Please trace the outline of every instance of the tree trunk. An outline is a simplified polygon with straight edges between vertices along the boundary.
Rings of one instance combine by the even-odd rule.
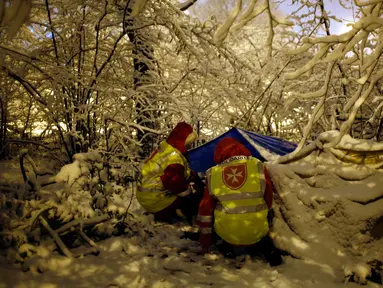
[[[1,114],[0,121],[0,159],[3,159],[7,154],[6,144],[7,120],[7,105],[6,96],[2,97],[1,95],[0,98],[0,110]]]
[[[28,134],[27,132],[30,120],[31,114],[31,110],[33,106],[33,102],[31,98],[30,101],[28,111],[27,118],[25,122],[21,137],[23,138],[21,139],[28,139]],[[33,135],[29,135],[30,138]]]
[[[381,118],[379,122],[378,130],[377,131],[376,139],[379,143],[380,142],[383,135],[381,135],[383,131],[383,118]]]
[[[153,53],[153,49],[147,42],[139,31],[130,30],[128,29],[134,25],[134,20],[127,20],[125,24],[128,30],[127,34],[133,46],[134,76],[134,89],[136,90],[140,87],[152,83],[152,76],[150,75],[152,68],[149,63],[152,63],[154,58]],[[144,95],[147,97],[141,97],[137,94],[135,108],[137,116],[137,124],[153,129],[158,128],[155,122],[155,116],[152,112],[142,111],[142,110],[152,106],[153,95]],[[137,139],[142,145],[142,151],[140,151],[139,156],[143,158],[147,157],[152,152],[155,139],[155,135],[143,131],[137,130]],[[128,14],[131,12],[128,8]]]

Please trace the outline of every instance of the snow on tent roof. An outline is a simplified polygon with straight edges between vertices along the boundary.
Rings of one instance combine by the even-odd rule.
[[[219,141],[226,137],[230,137],[234,138],[244,145],[251,153],[255,157],[263,162],[269,160],[271,155],[278,155],[282,156],[290,153],[295,150],[297,144],[275,137],[267,136],[244,130],[236,128],[233,128],[214,139],[194,149],[188,151],[188,155],[190,160],[190,168],[197,172],[204,172],[216,164],[214,161],[214,150]]]

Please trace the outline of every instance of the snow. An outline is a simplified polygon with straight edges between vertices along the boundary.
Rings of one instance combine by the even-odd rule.
[[[340,157],[337,152],[357,151],[359,156],[372,152],[379,154],[383,145],[367,141],[356,140],[346,135],[331,149],[323,148],[323,144],[337,138],[339,131],[330,131],[320,135],[318,139],[307,147],[303,157],[286,156],[287,162],[278,162],[282,157],[266,164],[277,191],[274,204],[275,217],[271,234],[277,246],[292,255],[283,257],[284,263],[277,267],[271,267],[261,258],[242,257],[237,259],[225,259],[217,250],[203,256],[198,242],[180,238],[184,231],[196,231],[180,222],[174,225],[155,223],[152,215],[145,216],[135,197],[135,185],[120,186],[113,182],[100,182],[103,173],[90,173],[102,167],[102,157],[95,152],[75,155],[73,163],[63,167],[56,178],[65,187],[48,191],[51,198],[25,201],[14,199],[10,203],[12,207],[6,209],[8,199],[0,196],[1,219],[9,229],[1,237],[20,243],[17,249],[0,250],[0,287],[204,287],[342,287],[346,281],[349,287],[360,287],[354,281],[373,287],[382,287],[368,280],[373,261],[383,261],[383,234],[382,230],[383,210],[383,171],[375,165],[362,165]],[[11,229],[34,219],[44,208],[49,206],[56,207],[55,215],[66,222],[76,219],[84,219],[107,213],[113,216],[107,221],[95,225],[92,232],[103,239],[112,236],[117,223],[123,221],[126,225],[123,235],[97,242],[102,252],[97,256],[90,255],[72,259],[59,255],[51,237],[40,237],[38,228],[29,234],[23,229]],[[27,234],[40,242],[36,247],[27,242]],[[265,158],[270,158],[266,151],[260,151]]]
[[[229,33],[229,31],[235,20],[242,9],[242,0],[237,0],[237,2],[234,8],[223,24],[219,27],[215,33],[214,37],[214,41],[217,47],[221,46],[223,42]]]
[[[346,266],[344,270],[345,277],[353,275],[354,273],[356,274],[358,278],[357,281],[362,284],[366,284],[367,282],[366,278],[371,272],[371,267],[363,263],[358,263],[352,266]]]
[[[323,267],[334,275],[343,270],[346,275],[354,274],[354,278],[362,283],[366,282],[366,277],[369,273],[366,263],[376,260],[383,261],[383,235],[377,235],[373,231],[383,217],[383,172],[366,166],[343,162],[337,158],[328,150],[314,149],[311,154],[301,159],[282,165],[275,162],[267,164],[270,174],[279,196],[274,207],[276,215],[272,235],[277,246],[298,258],[313,262]],[[379,145],[372,145],[367,141],[360,141],[344,136],[336,148],[347,148],[380,149]],[[327,134],[326,140],[331,141],[329,138],[338,136],[336,131]]]
[[[340,141],[335,147],[336,148],[341,149],[345,149],[355,151],[378,151],[382,152],[383,150],[383,143],[381,142],[376,142],[372,140],[355,139],[353,138],[349,135],[344,135]],[[317,141],[324,142],[322,141],[330,142],[334,141],[338,136],[340,132],[336,130],[333,130],[329,131],[323,132],[317,140]]]
[[[219,254],[200,255],[198,243],[184,239],[180,240],[179,236],[186,228],[181,225],[178,227],[165,224],[154,225],[149,217],[143,216],[139,229],[150,229],[154,235],[150,238],[147,233],[142,233],[143,236],[123,237],[114,237],[98,243],[103,251],[97,256],[88,256],[77,259],[70,259],[51,252],[48,257],[46,252],[29,259],[24,265],[24,269],[29,268],[28,272],[24,273],[17,267],[7,266],[4,258],[0,258],[2,273],[0,281],[0,287],[138,287],[282,287],[344,287],[343,279],[326,267],[312,261],[300,260],[285,256],[283,265],[272,268],[261,259],[252,259],[248,257],[242,262],[226,259]],[[354,283],[349,283],[348,287],[360,287]]]
[[[56,176],[55,178],[56,182],[61,183],[65,182],[71,185],[75,182],[75,180],[79,178],[83,173],[81,170],[80,161],[77,160],[72,163],[64,166]]]

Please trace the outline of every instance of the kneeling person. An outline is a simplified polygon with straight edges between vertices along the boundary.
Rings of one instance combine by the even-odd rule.
[[[179,122],[172,131],[166,141],[161,142],[159,146],[145,162],[143,166],[137,192],[137,200],[146,211],[153,214],[157,220],[169,222],[176,218],[183,218],[186,216],[191,223],[192,214],[196,215],[198,211],[198,206],[204,192],[193,194],[190,183],[197,182],[198,175],[190,169],[186,158],[187,148],[190,145],[196,140],[197,136],[190,125],[184,122]]]
[[[250,253],[254,248],[258,248],[272,266],[281,264],[282,260],[280,253],[273,244],[271,239],[268,235],[269,231],[268,214],[272,204],[273,191],[271,181],[266,170],[261,161],[253,157],[246,147],[233,138],[225,138],[218,143],[214,155],[214,160],[218,165],[211,168],[206,172],[207,183],[204,195],[199,207],[198,222],[200,229],[200,242],[206,253],[212,243],[213,233],[213,227],[217,236],[223,240],[226,247],[234,255],[245,251]]]

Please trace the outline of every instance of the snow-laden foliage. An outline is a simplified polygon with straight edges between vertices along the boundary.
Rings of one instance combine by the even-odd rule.
[[[247,25],[233,26],[235,33],[229,33],[222,45],[218,48],[213,41],[220,23],[216,20],[201,21],[184,13],[170,1],[147,1],[137,8],[133,1],[105,1],[102,5],[97,1],[48,1],[35,2],[31,12],[29,26],[21,28],[11,42],[5,42],[0,47],[4,60],[2,66],[5,92],[2,96],[2,114],[16,115],[2,120],[2,124],[12,129],[5,138],[31,138],[34,134],[49,139],[49,143],[59,143],[70,160],[75,153],[97,148],[112,153],[129,153],[132,161],[137,153],[146,154],[177,120],[184,119],[194,124],[202,138],[209,138],[234,125],[274,135],[299,138],[294,127],[286,129],[288,118],[293,119],[292,111],[284,112],[285,89],[283,83],[279,84],[280,76],[287,64],[289,58],[278,52],[283,48],[282,29],[272,21],[263,13],[251,21],[247,21],[252,5],[242,12],[237,20],[245,21]],[[266,61],[267,51],[264,46],[273,25],[273,61]],[[284,19],[272,11],[273,18]],[[18,115],[11,113],[21,106]]]
[[[294,15],[300,22],[302,29],[298,33],[301,39],[298,43],[298,48],[289,52],[297,57],[308,52],[313,54],[306,63],[297,69],[286,74],[284,79],[294,79],[311,80],[315,74],[325,72],[322,78],[320,87],[314,89],[304,84],[297,89],[291,90],[291,97],[300,101],[312,103],[315,107],[309,120],[303,132],[303,138],[298,148],[301,149],[306,141],[310,137],[314,128],[319,127],[323,131],[338,129],[341,133],[331,142],[326,144],[327,147],[334,147],[344,135],[351,133],[353,137],[380,140],[382,129],[381,113],[382,113],[380,80],[382,76],[380,64],[381,48],[381,23],[376,21],[382,14],[381,3],[355,1],[350,5],[341,3],[355,19],[355,23],[349,24],[351,31],[338,35],[330,35],[330,20],[342,21],[334,15],[327,12],[324,2],[303,1]],[[319,28],[326,32],[324,36],[317,34]]]
[[[86,235],[82,229],[86,229],[87,233],[97,238],[109,237],[114,234],[123,232],[127,225],[126,220],[137,217],[131,214],[141,212],[135,197],[135,168],[123,160],[107,158],[97,151],[75,154],[73,163],[63,166],[60,171],[47,182],[36,177],[42,169],[33,164],[35,170],[26,173],[25,185],[16,184],[0,186],[2,192],[0,200],[0,240],[1,248],[8,248],[8,257],[11,261],[25,264],[38,254],[47,245],[49,255],[58,248],[68,257],[73,254],[64,245],[70,247],[77,247],[83,243],[71,238],[62,241],[55,238],[69,229],[78,230],[81,236],[90,244],[98,249],[96,244]],[[30,169],[22,165],[22,172]],[[21,157],[29,158],[22,153]],[[129,227],[129,231],[135,227]],[[49,243],[54,239],[54,243]],[[31,175],[35,175],[34,179]]]
[[[282,1],[278,2],[279,9],[275,10],[272,5],[265,2],[259,3],[252,1],[236,1],[226,0],[222,6],[213,1],[207,7],[212,15],[216,10],[222,24],[216,33],[217,38],[226,37],[226,41],[232,47],[238,46],[238,53],[246,53],[246,43],[252,43],[252,52],[259,52],[255,44],[262,43],[264,49],[268,44],[261,41],[268,38],[260,34],[259,28],[267,23],[267,19],[281,19],[288,18],[295,23],[294,29],[283,29],[283,34],[277,34],[281,31],[274,31],[285,21],[277,21],[262,31],[269,31],[268,35],[282,36],[282,49],[278,49],[274,39],[273,63],[280,60],[275,56],[280,54],[291,61],[272,88],[276,93],[261,94],[259,98],[264,98],[268,101],[253,105],[263,112],[259,115],[255,109],[250,109],[249,114],[261,117],[266,116],[274,131],[281,123],[271,123],[277,114],[281,122],[291,130],[299,133],[298,138],[302,137],[298,150],[302,149],[306,142],[316,138],[321,132],[337,129],[341,131],[340,137],[349,133],[356,138],[379,140],[382,132],[380,78],[380,44],[379,35],[381,28],[378,19],[381,13],[381,4],[377,2],[366,2],[352,1],[346,4],[341,1],[336,3],[348,10],[349,18],[354,17],[356,22],[348,24],[351,30],[341,35],[331,35],[331,25],[337,21],[345,25],[345,21],[339,18],[334,11],[330,12],[330,6],[323,1]],[[244,25],[238,20],[237,9],[242,6],[244,18],[254,14],[256,17]],[[282,17],[274,17],[276,11],[282,12],[283,7],[292,6],[293,12]],[[255,42],[249,35],[241,39],[240,32],[258,29]],[[202,5],[200,9],[193,9],[194,15],[198,16],[200,10],[205,20],[208,14]],[[251,126],[245,125],[255,130],[261,130],[262,125]],[[262,13],[265,5],[271,7],[270,11]],[[230,28],[236,41],[230,42]],[[262,79],[267,78],[262,68]],[[273,94],[280,95],[279,99],[274,99]],[[265,113],[265,109],[270,111],[274,109],[274,113]],[[231,11],[237,15],[235,20]],[[232,29],[237,25],[241,29]],[[278,109],[278,102],[283,104]],[[337,140],[329,145],[335,145]]]
[[[315,144],[302,149],[300,153],[285,156],[278,159],[268,165],[278,196],[274,209],[276,217],[273,229],[273,237],[280,248],[301,259],[309,259],[321,265],[331,273],[344,269],[347,277],[355,276],[355,280],[365,284],[366,278],[371,272],[371,264],[377,262],[382,264],[383,250],[382,226],[383,212],[383,171],[382,144],[371,141],[354,139],[348,136],[343,136],[337,146],[333,148],[323,148],[328,143],[339,137],[340,131],[322,133]]]
[[[23,109],[12,116],[1,119],[0,146],[8,145],[5,138],[14,137],[30,138],[31,134],[50,135],[50,142],[60,142],[70,160],[75,153],[97,148],[112,153],[129,153],[131,158],[147,155],[176,121],[182,119],[192,122],[202,139],[209,139],[233,125],[302,142],[298,149],[324,131],[337,129],[356,138],[379,139],[382,129],[379,72],[379,27],[380,3],[341,4],[357,19],[352,30],[342,35],[330,35],[331,21],[343,21],[332,14],[323,1],[285,2],[281,3],[225,0],[202,4],[195,1],[181,5],[175,1],[106,1],[101,4],[96,1],[33,1],[28,27],[22,27],[12,40],[1,45],[4,92],[1,96],[1,113],[6,116],[22,105]],[[281,8],[291,4],[296,11],[284,15]],[[180,10],[193,4],[192,12],[187,14]]]

